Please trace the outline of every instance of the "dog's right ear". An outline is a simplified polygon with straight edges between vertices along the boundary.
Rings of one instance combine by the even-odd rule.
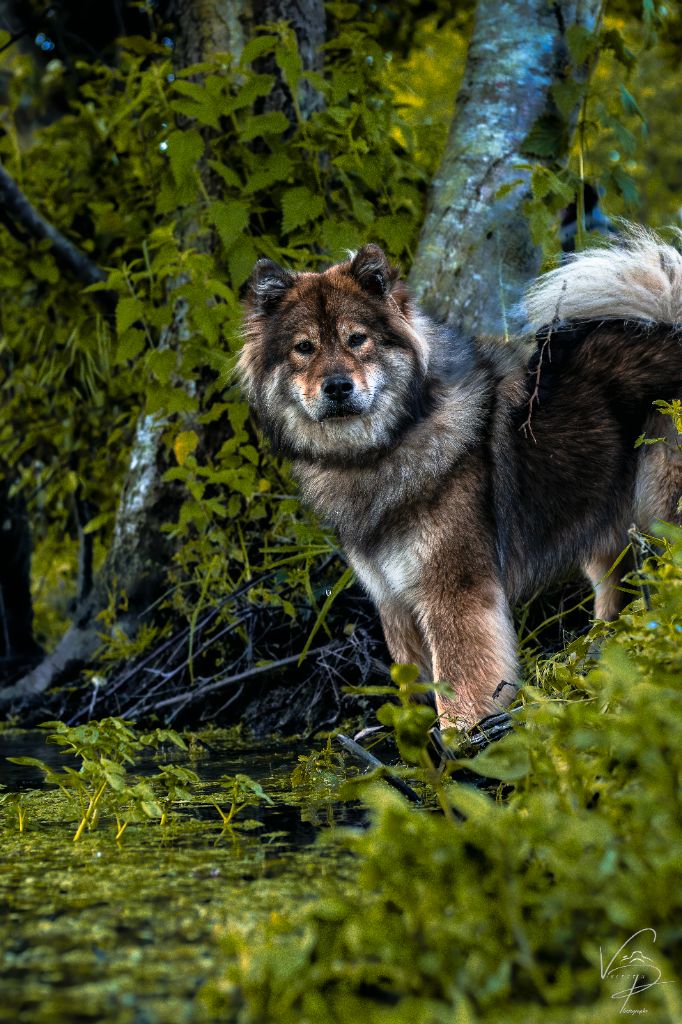
[[[247,303],[253,312],[270,312],[277,306],[287,292],[295,284],[295,274],[283,268],[270,259],[262,258],[256,264],[248,284],[247,297]]]

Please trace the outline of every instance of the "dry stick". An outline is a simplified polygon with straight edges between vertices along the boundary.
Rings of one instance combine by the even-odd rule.
[[[226,686],[235,684],[245,679],[269,672],[296,662],[301,658],[299,653],[261,666],[257,666],[234,675],[216,681],[193,691],[184,693],[153,704],[155,710],[162,707],[181,702],[191,703],[208,693]],[[336,641],[326,646],[309,651],[307,656],[329,652],[337,646]],[[144,712],[144,704],[140,708]]]
[[[116,678],[111,689],[114,691],[143,669],[152,661],[163,654],[176,643],[181,644],[189,632],[189,626],[184,626],[165,640],[158,646],[150,651],[120,676]],[[204,630],[228,602],[235,601],[255,585],[252,580],[248,583],[238,588],[231,594],[221,599],[219,603],[210,610],[205,617],[198,625],[198,629]],[[275,575],[275,571],[271,570],[261,575],[256,582],[261,583]],[[158,602],[152,603],[143,611],[143,615],[151,611]]]
[[[552,337],[560,322],[560,308],[562,299],[567,287],[567,280],[564,280],[562,290],[558,299],[554,315],[540,350],[535,377],[534,389],[528,403],[528,416],[518,429],[529,432],[534,442],[536,441],[531,424],[534,405],[539,401],[539,392],[544,355],[546,350],[548,351],[548,358],[551,363],[551,350],[550,345]]]
[[[379,768],[383,769],[386,782],[414,803],[421,803],[419,796],[410,786],[389,770],[385,764],[346,735],[338,733],[335,738],[347,751],[370,768],[374,769]]]

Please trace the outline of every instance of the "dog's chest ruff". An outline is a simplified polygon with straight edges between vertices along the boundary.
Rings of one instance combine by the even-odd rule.
[[[362,553],[349,546],[347,552],[351,564],[359,580],[375,603],[382,605],[397,603],[410,606],[414,605],[424,565],[424,558],[419,544],[407,537],[389,539],[370,555]]]

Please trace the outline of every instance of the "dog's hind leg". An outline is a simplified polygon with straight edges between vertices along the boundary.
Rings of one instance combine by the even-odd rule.
[[[671,417],[655,413],[648,417],[645,426],[645,435],[649,438],[660,438],[656,443],[640,448],[635,490],[634,519],[638,527],[646,532],[656,518],[671,522],[682,523],[679,505],[682,494],[682,438],[677,432]]]
[[[620,613],[636,596],[621,582],[624,575],[637,567],[626,534],[620,549],[613,548],[592,558],[583,568],[595,591],[594,617],[609,622],[618,617]],[[628,550],[623,553],[627,545]]]

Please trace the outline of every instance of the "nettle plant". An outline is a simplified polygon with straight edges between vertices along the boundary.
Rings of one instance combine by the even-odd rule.
[[[72,840],[79,841],[86,830],[93,830],[102,820],[115,822],[115,839],[119,841],[130,823],[157,821],[162,828],[171,823],[176,805],[194,803],[201,798],[200,779],[196,772],[182,765],[160,764],[156,773],[140,776],[129,769],[137,767],[141,758],[158,757],[162,749],[170,745],[184,751],[189,750],[186,741],[173,729],[159,729],[140,733],[127,721],[110,717],[83,725],[71,726],[59,721],[45,723],[40,727],[47,731],[46,741],[63,747],[63,752],[81,761],[78,769],[67,766],[57,769],[34,757],[7,758],[10,762],[41,770],[48,785],[57,787],[77,813],[78,824]],[[225,827],[234,832],[255,827],[253,821],[232,820],[243,808],[272,802],[260,785],[244,774],[233,778],[225,776],[219,781],[219,786],[228,790],[232,805],[227,813],[215,804]],[[19,831],[23,832],[30,799],[27,795],[3,794],[3,798],[17,813]]]

